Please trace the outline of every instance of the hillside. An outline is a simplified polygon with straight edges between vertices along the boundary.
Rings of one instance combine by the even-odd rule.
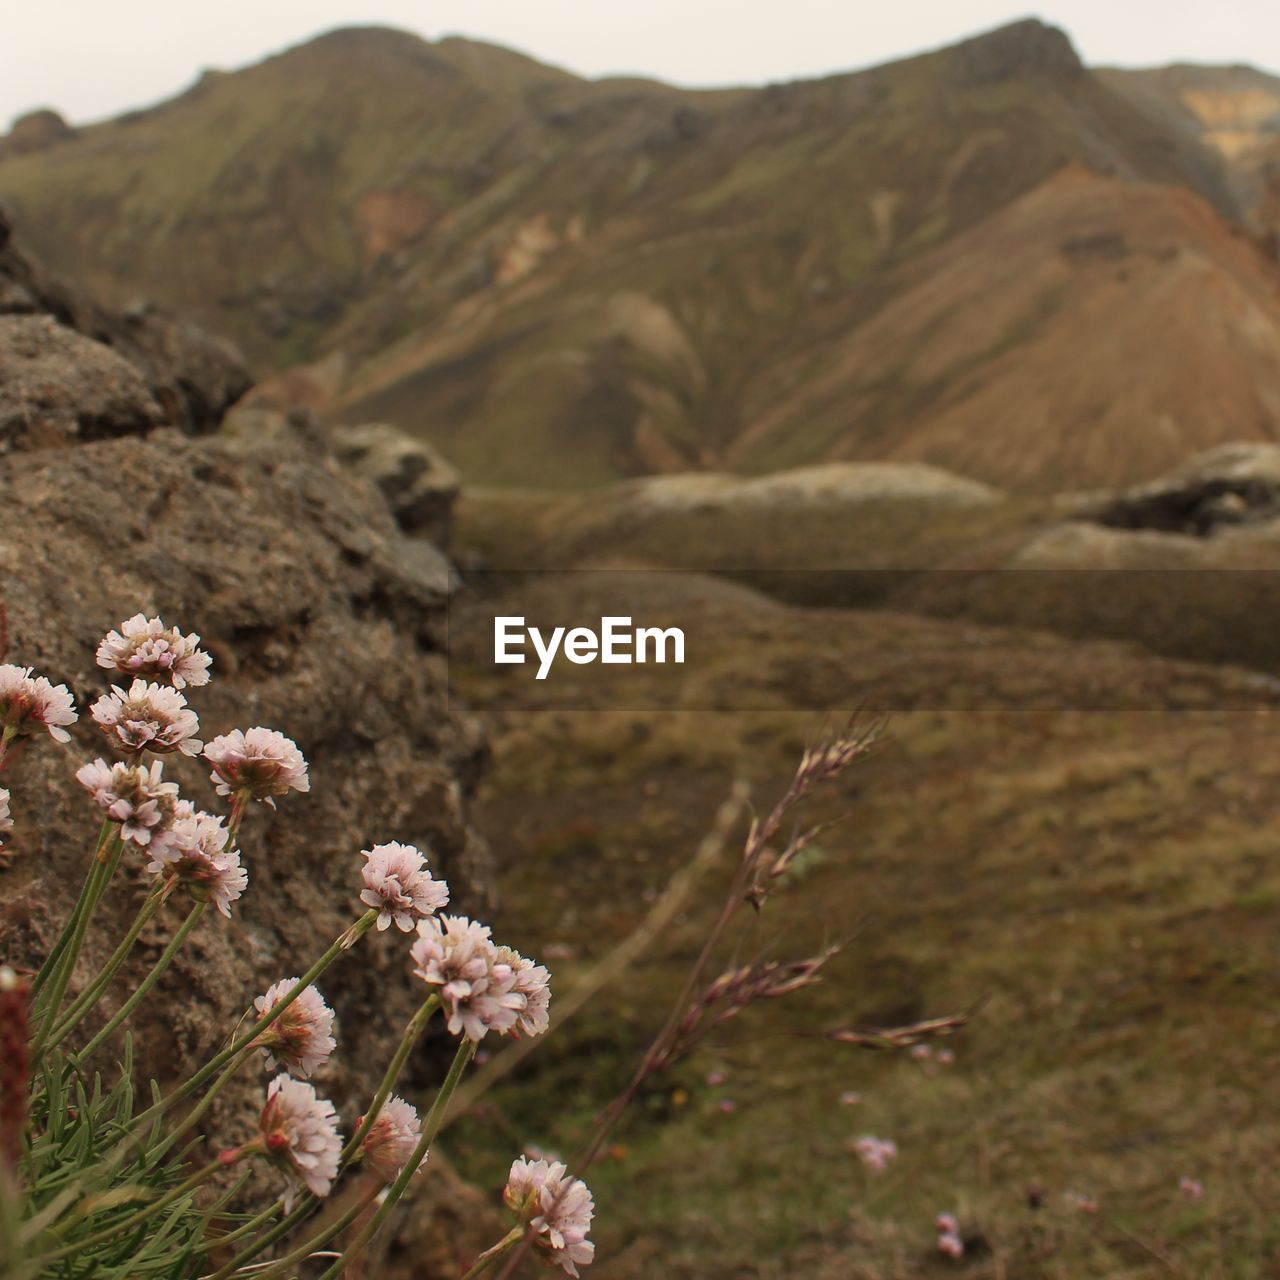
[[[1270,439],[1280,403],[1280,271],[1230,221],[1246,217],[1239,187],[1212,146],[1083,67],[1062,32],[1030,20],[921,57],[857,73],[754,90],[693,92],[637,80],[588,82],[503,50],[453,38],[434,44],[381,28],[339,31],[238,73],[211,73],[172,103],[82,131],[26,125],[23,146],[0,148],[0,191],[38,251],[112,300],[146,293],[234,336],[273,383],[261,394],[306,402],[334,419],[392,421],[434,442],[474,480],[568,488],[691,468],[760,472],[834,459],[899,459],[945,466],[990,483],[1035,490],[1145,479],[1194,450],[1232,438]]]

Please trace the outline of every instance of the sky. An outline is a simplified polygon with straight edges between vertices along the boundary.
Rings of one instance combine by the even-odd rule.
[[[1037,11],[1003,0],[222,0],[47,0],[35,4],[14,2],[5,15],[0,43],[0,126],[34,107],[53,106],[74,123],[86,123],[167,98],[187,87],[205,67],[234,69],[338,26],[381,23],[435,38],[456,33],[505,45],[580,74],[640,73],[685,86],[761,83],[858,68],[935,47],[1033,13],[1065,29],[1091,65],[1151,66],[1176,61],[1249,63],[1280,74],[1280,23],[1276,0],[1045,0]]]

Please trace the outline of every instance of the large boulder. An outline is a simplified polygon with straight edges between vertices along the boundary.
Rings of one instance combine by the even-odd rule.
[[[331,439],[335,455],[356,475],[373,482],[382,493],[402,529],[414,537],[427,538],[444,547],[448,543],[454,507],[460,488],[460,476],[434,448],[389,424],[374,423],[334,428]]]
[[[165,422],[196,434],[215,430],[226,411],[250,389],[253,380],[235,346],[183,321],[175,320],[142,303],[119,313],[103,308],[51,276],[15,245],[9,216],[0,207],[0,317],[39,317],[112,350],[119,359],[133,366]],[[10,379],[0,389],[0,415],[19,416],[32,410],[22,382]],[[156,415],[150,411],[138,415],[134,430],[145,431],[155,425]],[[7,363],[5,350],[0,348],[0,367]]]

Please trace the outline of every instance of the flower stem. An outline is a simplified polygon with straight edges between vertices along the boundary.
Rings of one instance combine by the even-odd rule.
[[[473,1280],[481,1275],[489,1266],[507,1253],[522,1239],[524,1232],[523,1227],[514,1227],[503,1239],[480,1255],[472,1266],[461,1278],[461,1280]]]
[[[172,1106],[188,1097],[234,1057],[252,1044],[254,1040],[292,1005],[305,989],[317,979],[350,944],[348,939],[361,937],[375,922],[378,912],[371,908],[345,931],[294,985],[286,996],[278,1002],[243,1034],[220,1052],[184,1084],[135,1119],[134,1133],[155,1120]]]
[[[284,1236],[311,1213],[318,1203],[317,1199],[308,1193],[290,1213],[261,1237],[255,1240],[226,1264],[204,1280],[226,1280],[277,1240]],[[255,1218],[252,1224],[247,1224],[224,1239],[228,1241],[248,1232],[250,1226],[259,1222]],[[283,1201],[277,1201],[273,1209],[282,1205]]]
[[[216,1159],[155,1200],[122,1221],[58,1249],[37,1259],[38,1269],[43,1272],[52,1262],[110,1240],[140,1224],[166,1206],[197,1188],[228,1165],[220,1159]]]
[[[440,997],[433,993],[414,1014],[406,1025],[405,1032],[368,1110],[341,1154],[341,1164],[345,1165],[358,1150],[384,1105],[411,1051],[441,1003]]]
[[[267,1267],[255,1274],[255,1280],[272,1280],[291,1271],[294,1265],[314,1253],[329,1241],[346,1229],[364,1212],[381,1191],[381,1184],[375,1183],[348,1209],[334,1221],[324,1226],[307,1240]]]
[[[415,1173],[426,1156],[446,1114],[448,1103],[477,1047],[476,1041],[464,1037],[445,1080],[437,1094],[423,1127],[419,1143],[390,1188],[376,1213],[361,1229],[351,1243],[335,1263],[321,1275],[320,1280],[335,1280],[354,1259],[360,1254],[403,1195]]]
[[[114,825],[110,819],[105,819],[102,825],[92,861],[76,903],[71,912],[56,943],[45,959],[32,984],[32,996],[36,996],[50,977],[69,943],[78,921],[88,900],[95,871],[99,865],[101,852],[108,842]]]
[[[165,883],[161,880],[153,888],[140,908],[130,929],[104,967],[100,975],[72,1004],[62,1022],[56,1027],[48,1044],[50,1048],[55,1047],[95,1006],[117,971],[128,957],[142,930],[163,903]]]
[[[106,845],[100,840],[99,850],[86,881],[86,890],[77,906],[78,914],[68,943],[57,964],[47,998],[43,1002],[43,1011],[38,1032],[32,1047],[32,1060],[38,1061],[56,1019],[94,912],[118,866],[124,846],[117,833],[105,858]]]
[[[150,991],[174,959],[188,935],[198,922],[207,904],[197,901],[152,969],[134,992],[111,1019],[90,1041],[74,1059],[77,1064],[89,1058],[131,1014]]]

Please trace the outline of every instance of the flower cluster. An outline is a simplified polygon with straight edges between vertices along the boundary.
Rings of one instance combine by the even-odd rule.
[[[897,1144],[892,1140],[879,1138],[865,1134],[854,1141],[851,1148],[869,1171],[874,1174],[882,1173],[898,1155]]]
[[[221,816],[198,811],[187,801],[178,801],[172,824],[153,839],[150,848],[152,859],[146,869],[153,873],[164,873],[184,884],[198,900],[211,901],[224,916],[230,917],[230,904],[241,896],[247,886],[247,872],[242,866],[239,851],[230,844],[230,835]]]
[[[361,855],[367,860],[362,872],[364,888],[360,895],[361,902],[379,910],[377,929],[386,930],[392,922],[403,932],[411,932],[417,921],[442,909],[449,901],[448,887],[444,882],[435,880],[426,868],[424,856],[414,847],[397,842],[376,845]]]
[[[13,823],[10,814],[10,792],[0,787],[0,837],[13,828]]]
[[[415,1108],[398,1096],[393,1095],[387,1099],[361,1143],[361,1149],[364,1167],[384,1183],[394,1182],[417,1147],[421,1132],[420,1119]]]
[[[211,777],[218,795],[228,797],[243,793],[274,807],[274,797],[286,795],[290,790],[306,793],[310,788],[306,761],[293,741],[281,733],[263,727],[254,727],[244,731],[236,730],[212,740],[204,750],[204,757],[212,767]]]
[[[548,972],[507,948],[498,948],[492,941],[490,928],[461,916],[432,916],[418,923],[418,936],[411,949],[415,975],[439,991],[451,1035],[463,1035],[478,1042],[488,1033],[538,1035],[547,1029],[549,997]]]
[[[564,1163],[520,1157],[512,1163],[503,1198],[508,1207],[535,1232],[535,1246],[543,1255],[548,1265],[559,1265],[570,1276],[578,1277],[577,1264],[588,1265],[593,1261],[595,1245],[587,1238],[594,1215],[594,1199],[585,1183],[568,1175]]]
[[[208,684],[211,657],[199,648],[200,636],[194,633],[184,636],[179,630],[167,628],[159,617],[149,619],[139,613],[105,636],[97,649],[96,660],[100,667],[134,677],[166,679],[177,689]]]
[[[114,749],[135,757],[146,751],[157,753],[179,752],[191,756],[198,755],[203,745],[195,736],[199,729],[197,715],[188,708],[185,697],[175,688],[136,678],[127,691],[116,688],[100,697],[91,708],[91,714]]]
[[[318,1098],[313,1087],[286,1074],[279,1074],[268,1086],[266,1101],[258,1122],[265,1151],[286,1169],[300,1177],[312,1194],[322,1198],[327,1195],[338,1172],[342,1143],[335,1110],[331,1102]]]
[[[45,676],[33,677],[31,669],[3,663],[0,667],[0,729],[6,742],[14,738],[33,734],[44,728],[54,740],[64,743],[71,739],[65,727],[76,722],[77,715],[72,697],[65,685],[53,685]]]
[[[958,1259],[964,1256],[965,1246],[961,1235],[958,1221],[954,1215],[949,1213],[939,1213],[935,1220],[935,1229],[937,1233],[937,1248],[940,1253],[952,1259]]]
[[[146,848],[156,833],[169,829],[176,814],[178,785],[163,781],[163,764],[158,759],[149,765],[118,762],[110,764],[99,758],[83,766],[76,774],[77,779],[111,820],[120,824],[120,838]]]
[[[334,1015],[317,990],[308,985],[254,1042],[263,1049],[268,1067],[284,1070],[295,1076],[308,1077],[329,1058],[337,1044],[331,1033]],[[265,1015],[277,1007],[297,984],[298,978],[288,978],[274,984],[253,1003],[259,1015]]]

